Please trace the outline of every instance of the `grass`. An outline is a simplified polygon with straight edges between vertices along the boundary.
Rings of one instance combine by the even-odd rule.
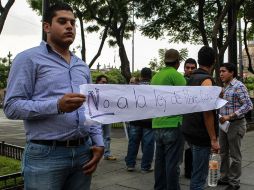
[[[123,128],[123,123],[122,122],[120,123],[115,123],[111,124],[112,126],[112,128]]]
[[[22,163],[18,160],[17,160],[10,158],[2,156],[0,156],[0,176],[1,176],[14,173],[20,172],[21,164]],[[15,179],[9,179],[6,181],[0,181],[0,189],[2,189],[6,187],[10,187],[14,185],[15,185]],[[22,177],[18,177],[16,180],[16,184],[19,184],[23,182],[23,181]]]
[[[9,174],[13,173],[20,172],[21,164],[22,163],[18,160],[17,160],[10,158],[2,156],[0,156],[0,176]]]

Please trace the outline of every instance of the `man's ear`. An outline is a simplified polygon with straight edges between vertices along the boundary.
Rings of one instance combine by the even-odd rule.
[[[50,33],[50,24],[47,22],[43,22],[43,29],[45,33]]]

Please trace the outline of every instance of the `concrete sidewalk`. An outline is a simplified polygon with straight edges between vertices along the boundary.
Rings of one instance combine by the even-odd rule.
[[[152,190],[154,182],[153,172],[145,174],[140,172],[140,161],[141,155],[138,156],[136,171],[132,172],[127,172],[125,165],[124,158],[126,154],[127,146],[127,141],[123,129],[112,129],[112,138],[111,149],[113,154],[119,158],[115,161],[102,160],[98,167],[97,171],[94,174],[91,190]],[[244,138],[242,147],[243,159],[243,167],[241,179],[241,190],[254,190],[254,131],[249,131]],[[1,110],[0,111],[0,141],[4,141],[8,143],[24,146],[25,142],[25,136],[22,121],[13,121],[6,119]],[[189,182],[181,173],[180,181],[182,190],[186,190],[189,189]],[[206,188],[209,190],[220,190],[225,189],[225,186],[219,186],[215,188]]]
[[[122,133],[122,137],[114,138],[112,140],[112,153],[118,157],[118,161],[110,161],[102,160],[94,176],[92,186],[92,190],[131,190],[129,189],[138,190],[152,190],[154,182],[153,173],[144,174],[140,172],[140,161],[141,155],[138,156],[136,171],[132,172],[127,172],[125,165],[124,158],[126,154],[127,146],[127,141],[124,136],[124,131],[119,129],[113,129],[113,135],[117,133]],[[241,180],[241,190],[254,190],[254,135],[254,131],[249,131],[244,138],[242,147],[243,159],[243,166]],[[180,178],[181,189],[185,190],[189,189],[189,180],[184,177],[182,171]],[[219,186],[215,188],[206,188],[212,190],[220,190],[225,189],[225,186]],[[180,168],[183,169],[184,165]]]

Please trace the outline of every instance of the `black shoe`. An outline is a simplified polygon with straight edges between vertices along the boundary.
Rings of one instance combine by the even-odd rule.
[[[229,182],[225,180],[221,179],[219,179],[217,184],[220,185],[229,185]]]
[[[227,190],[238,190],[240,187],[240,185],[236,185],[232,186],[234,185],[229,185],[224,189]]]

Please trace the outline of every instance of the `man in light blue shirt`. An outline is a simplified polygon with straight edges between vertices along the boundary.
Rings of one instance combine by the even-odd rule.
[[[64,188],[73,190],[77,189],[90,189],[91,179],[91,175],[95,170],[99,161],[103,155],[104,147],[100,126],[89,126],[85,125],[84,107],[82,106],[86,98],[85,96],[79,93],[79,85],[91,82],[91,78],[89,68],[84,62],[69,51],[69,47],[73,42],[76,34],[75,25],[75,19],[73,11],[69,5],[64,3],[57,3],[47,9],[44,21],[44,30],[47,34],[47,42],[42,42],[40,46],[29,49],[17,55],[12,64],[9,76],[4,108],[5,115],[11,119],[23,119],[27,141],[24,153],[22,169],[25,181],[25,189],[50,189],[59,190]],[[89,136],[92,140],[94,145],[91,149],[88,140]]]

